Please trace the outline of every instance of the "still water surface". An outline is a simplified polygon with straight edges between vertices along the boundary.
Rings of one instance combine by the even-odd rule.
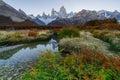
[[[5,46],[0,48],[0,68],[7,66],[9,67],[15,65],[13,66],[17,65],[21,65],[21,64],[23,65],[28,62],[29,62],[33,61],[32,62],[37,60],[37,59],[40,55],[40,51],[45,51],[50,50],[54,52],[58,51],[58,46],[56,45],[58,45],[56,41],[52,39],[48,42],[46,43],[48,44],[44,43],[39,43],[33,44],[33,43],[25,45],[24,44],[20,45],[10,46]]]

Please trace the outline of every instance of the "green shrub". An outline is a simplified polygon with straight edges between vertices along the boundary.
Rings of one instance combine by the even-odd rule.
[[[85,23],[85,25],[90,26],[96,26],[107,23],[113,23],[117,24],[118,23],[116,18],[107,18],[109,19],[99,20],[91,20]]]
[[[108,30],[96,30],[92,31],[92,32],[94,36],[95,37],[100,39],[110,44],[110,49],[114,50],[115,51],[120,52],[120,31]]]
[[[79,37],[79,30],[76,28],[70,27],[68,28],[63,28],[58,34],[59,39],[60,38],[73,37]]]

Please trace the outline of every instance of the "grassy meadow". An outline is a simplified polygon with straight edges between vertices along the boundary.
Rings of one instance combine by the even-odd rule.
[[[7,31],[0,31],[0,45],[4,45],[8,43],[10,44],[8,45],[22,43],[27,41],[28,42],[35,42],[39,40],[44,40],[51,37],[52,39],[51,35],[57,39],[59,44],[59,51],[54,53],[51,51],[40,51],[41,55],[39,56],[39,60],[37,64],[30,68],[31,69],[26,71],[17,79],[20,80],[120,80],[120,24],[114,23],[104,23],[101,21],[91,21],[82,26],[63,27],[59,30],[58,31],[52,30],[41,30],[37,29],[29,30]]]
[[[32,30],[24,30],[10,31],[11,30],[6,31],[4,30],[0,31],[0,45],[11,45],[21,43],[25,43],[37,41],[42,40],[46,40],[47,39],[53,34],[52,31],[48,30],[42,30],[34,29]]]

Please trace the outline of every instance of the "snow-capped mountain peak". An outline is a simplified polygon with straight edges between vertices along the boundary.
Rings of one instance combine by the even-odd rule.
[[[107,18],[116,18],[118,21],[119,23],[120,19],[120,12],[119,12],[116,10],[112,12],[113,11],[100,10],[102,11],[98,11],[98,13],[106,17]]]
[[[60,9],[59,13],[62,15],[66,15],[66,10],[63,5]]]
[[[36,17],[32,16],[29,16],[34,19],[36,18],[38,22],[38,19],[43,22],[46,24],[44,25],[47,25],[52,22],[58,19],[66,19],[64,20],[69,19],[75,19],[73,18],[78,19],[83,19],[84,21],[82,22],[85,22],[85,20],[89,21],[90,20],[98,19],[102,20],[100,19],[111,18],[115,18],[119,21],[117,22],[120,22],[120,12],[119,12],[116,10],[112,12],[112,11],[103,10],[97,11],[93,10],[95,11],[90,10],[86,10],[84,9],[77,13],[72,12],[68,13],[67,12],[65,7],[63,6],[62,6],[59,11],[57,11],[53,8],[52,7],[51,14],[46,14],[44,11],[42,15],[38,14]]]
[[[37,18],[45,23],[46,25],[55,20],[58,18],[70,18],[74,16],[74,13],[73,12],[69,13],[66,12],[66,8],[63,6],[62,6],[59,11],[57,11],[53,8],[52,8],[51,12],[52,13],[47,15],[44,11],[42,15],[39,15],[39,14],[35,17]],[[33,18],[33,16],[31,16],[29,17]]]

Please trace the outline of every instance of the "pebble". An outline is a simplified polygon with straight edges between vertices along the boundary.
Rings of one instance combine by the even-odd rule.
[[[31,62],[30,63],[24,64],[23,65],[21,64],[19,65],[12,66],[8,68],[7,70],[4,71],[2,71],[2,73],[0,73],[0,80],[15,80],[22,77],[22,75],[25,71],[28,71],[31,67],[34,66],[34,64],[37,62],[34,62],[31,64]],[[33,63],[34,63],[34,64]],[[22,66],[21,66],[22,65]]]

